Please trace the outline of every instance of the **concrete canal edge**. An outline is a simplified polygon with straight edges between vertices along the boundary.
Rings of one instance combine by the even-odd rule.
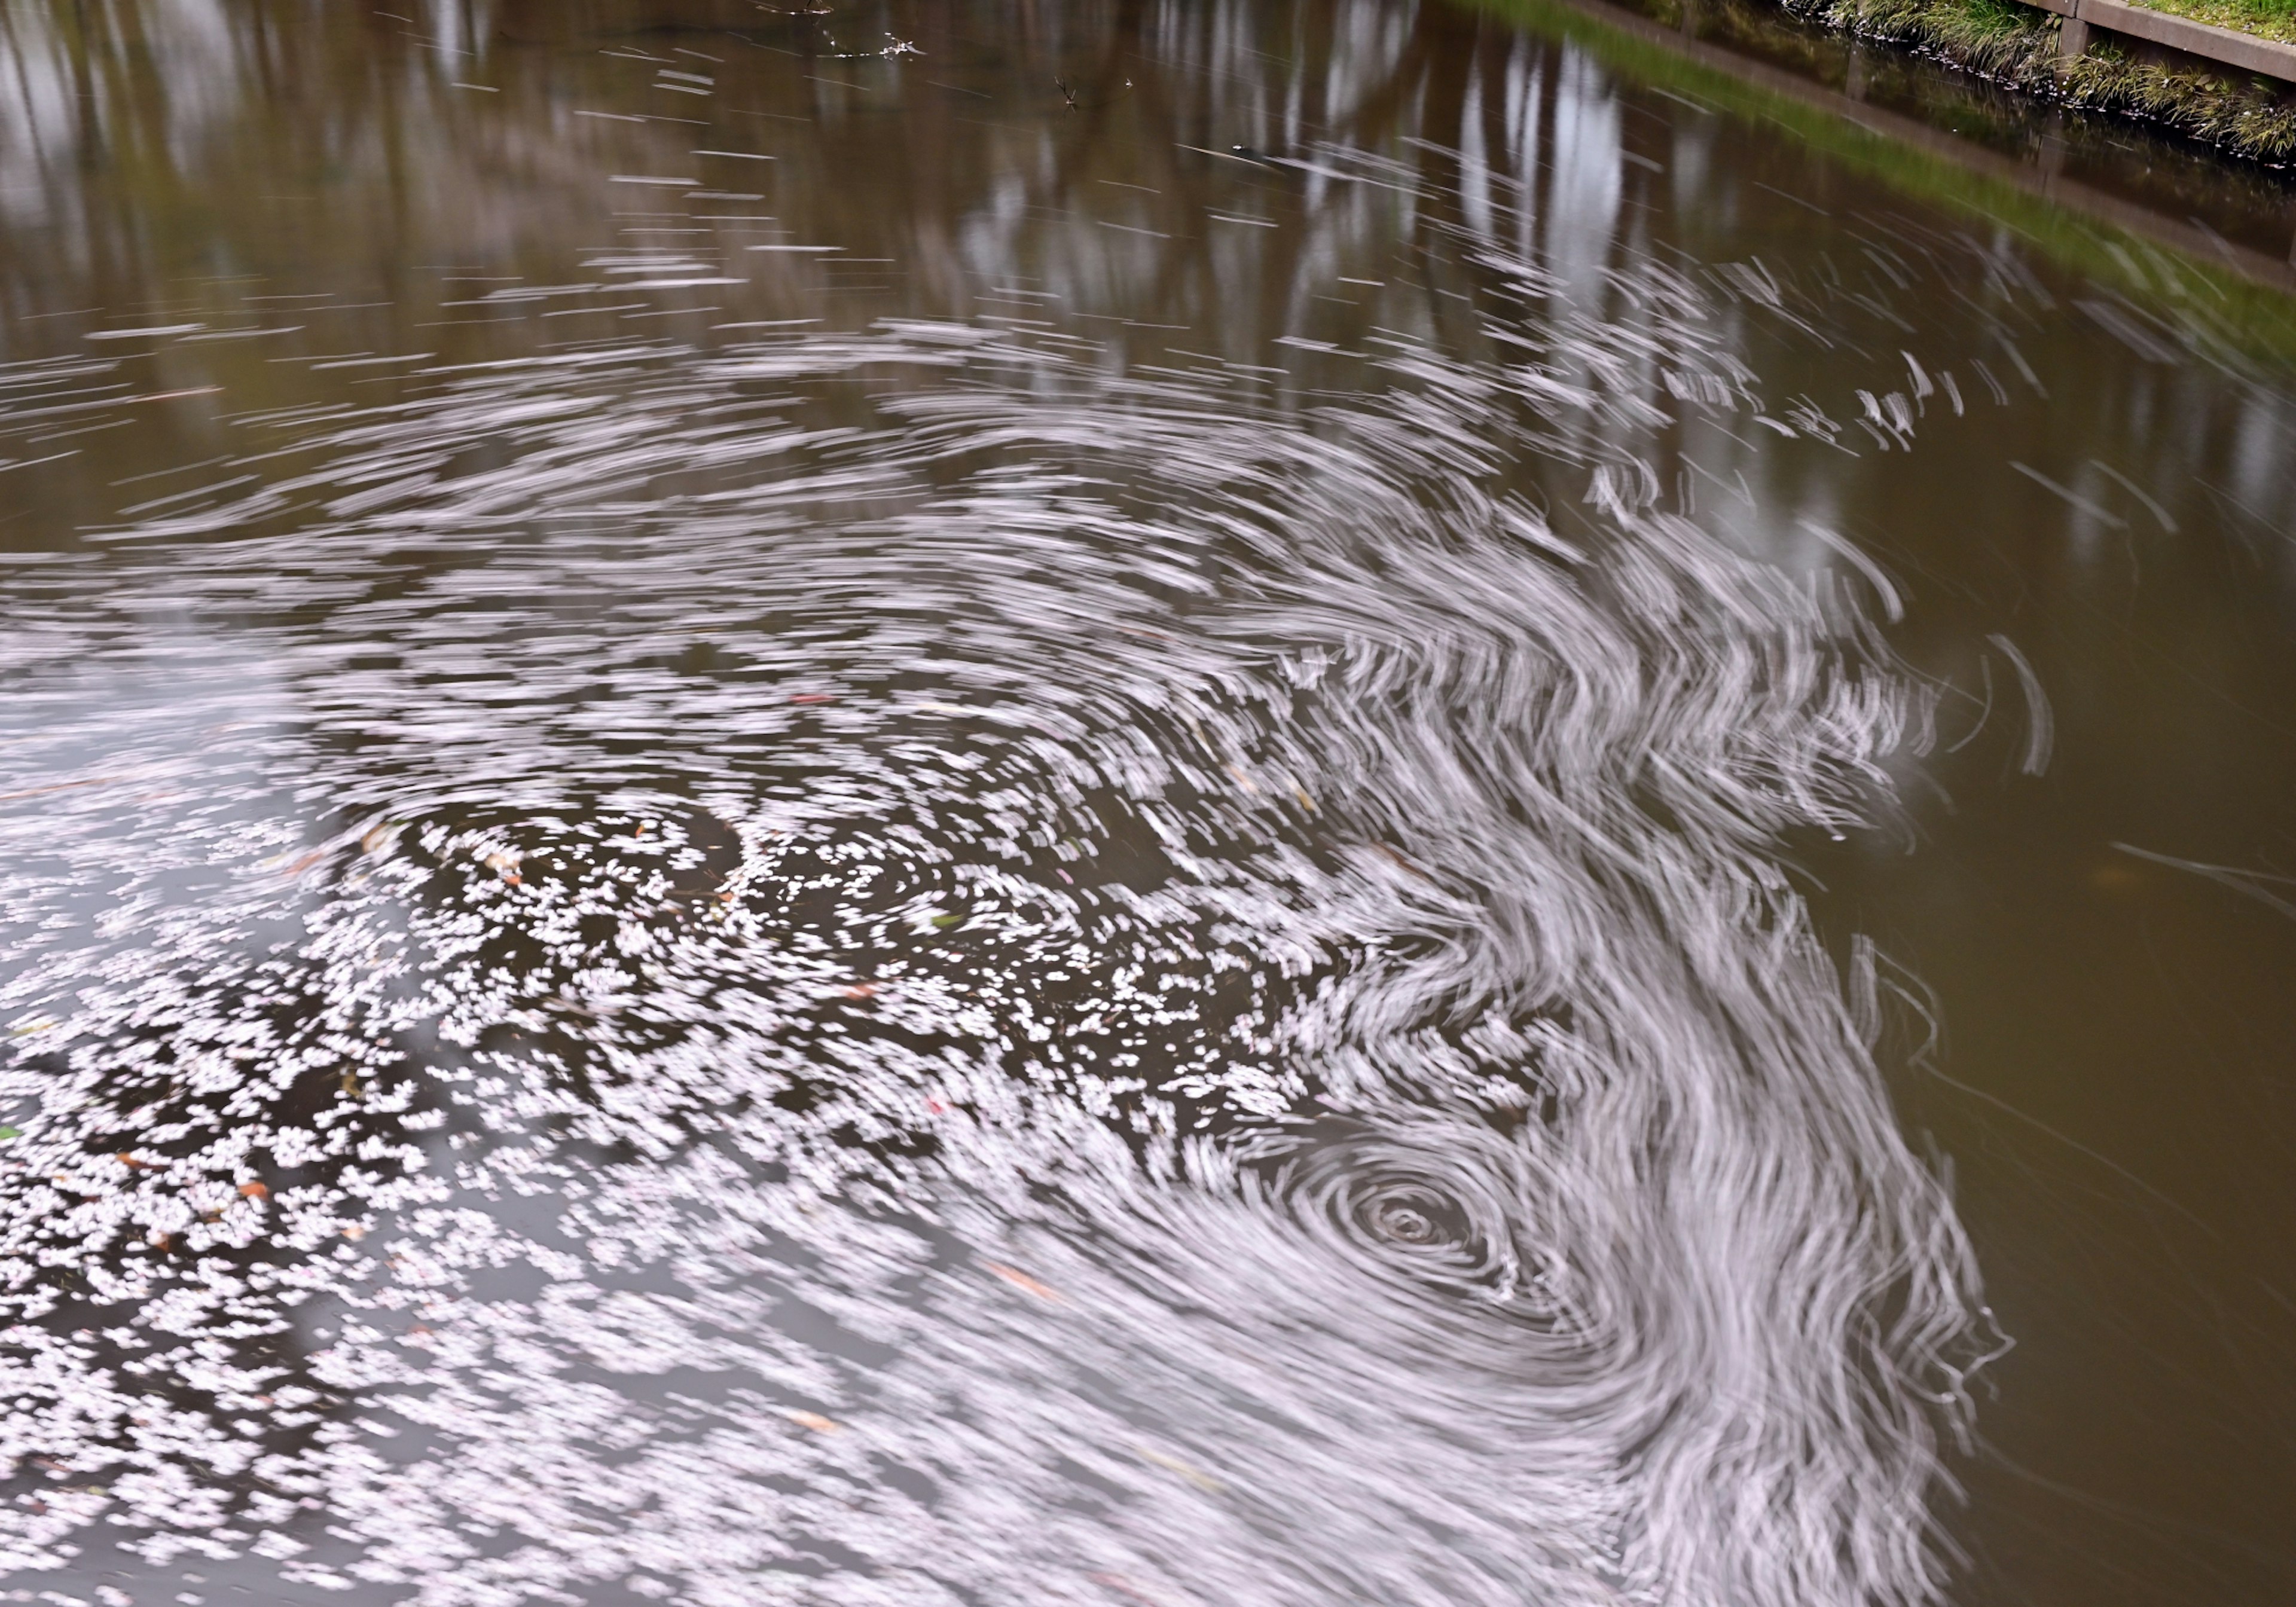
[[[2116,0],[2022,0],[2035,8],[2063,18],[2060,35],[2062,56],[2069,60],[2085,53],[2093,30],[2101,30],[2172,49],[2218,66],[2296,84],[2296,46],[2211,25],[2182,16]]]
[[[1870,43],[1902,46],[2005,87],[2070,110],[2132,118],[2226,154],[2278,168],[2296,164],[2296,97],[2288,91],[2296,76],[2296,46],[2122,0],[1721,0],[1756,7]],[[1675,0],[1685,7],[1715,0]]]

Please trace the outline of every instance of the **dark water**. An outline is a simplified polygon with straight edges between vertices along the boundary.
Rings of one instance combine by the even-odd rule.
[[[2296,567],[2283,309],[2135,240],[2055,239],[1906,193],[1560,42],[1449,9],[1367,4],[843,5],[798,15],[746,4],[11,4],[0,10],[0,831],[8,1599],[90,1602],[1506,1603],[2266,1603],[2296,1588]]]

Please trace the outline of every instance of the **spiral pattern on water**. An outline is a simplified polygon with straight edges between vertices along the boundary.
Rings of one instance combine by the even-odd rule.
[[[1927,705],[1850,597],[1734,554],[1653,504],[1628,439],[1660,421],[1625,375],[1654,343],[1676,367],[1745,386],[1680,276],[1644,267],[1636,328],[1560,311],[1539,348],[1479,366],[1403,344],[1364,357],[1359,391],[1285,414],[1179,379],[1110,377],[1061,341],[943,324],[781,340],[715,357],[630,348],[449,376],[422,406],[275,425],[322,468],[253,491],[223,517],[239,538],[170,546],[188,524],[140,526],[91,584],[67,572],[10,647],[38,735],[10,750],[30,785],[76,786],[133,750],[133,787],[85,786],[12,844],[13,1001],[48,1013],[6,1086],[38,1167],[15,1177],[9,1255],[79,1269],[73,1292],[19,1302],[47,1368],[11,1432],[105,1475],[108,1502],[165,1539],[226,1520],[315,1552],[302,1578],[398,1579],[436,1607],[671,1571],[718,1599],[832,1557],[860,1598],[1059,1600],[1046,1580],[1104,1572],[1241,1603],[1613,1601],[1799,1607],[1921,1600],[1939,1577],[1924,1505],[1974,1285],[1945,1199],[1899,1139],[1833,972],[1771,856],[1788,829],[1851,830],[1887,810],[1887,758],[1921,742]],[[16,1521],[22,1555],[53,1559],[95,1513],[58,1504]],[[325,1508],[332,1537],[294,1538],[286,1490]],[[175,647],[122,646],[176,611]],[[420,1431],[371,1453],[355,1423]]]
[[[1266,1191],[1323,1246],[1330,1261],[1401,1291],[1419,1288],[1477,1300],[1553,1321],[1560,1309],[1565,1270],[1557,1253],[1558,1226],[1535,1190],[1536,1174],[1521,1133],[1510,1139],[1484,1126],[1429,1118],[1390,1119],[1382,1125],[1328,1117],[1248,1145],[1250,1173],[1264,1179]]]

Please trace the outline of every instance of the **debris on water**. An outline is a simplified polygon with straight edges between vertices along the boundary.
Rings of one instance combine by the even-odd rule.
[[[1029,1294],[1046,1302],[1059,1303],[1063,1299],[1056,1291],[1029,1275],[1007,1265],[988,1261],[984,1266],[992,1275]]]
[[[1375,841],[1372,846],[1403,870],[1414,876],[1431,882],[1434,879],[1427,871],[1406,857],[1398,849],[1383,841]]]
[[[98,754],[149,754],[163,780],[7,812],[0,978],[12,1017],[0,1090],[57,1181],[0,1167],[3,1320],[29,1357],[16,1439],[123,1470],[107,1513],[0,1513],[0,1543],[57,1570],[117,1542],[259,1568],[307,1545],[435,1600],[595,1600],[644,1554],[691,1600],[756,1601],[830,1554],[857,1559],[824,1596],[1035,1602],[1095,1580],[1145,1601],[1589,1601],[1589,1570],[1626,1556],[1638,1595],[1801,1607],[1928,1600],[1937,1445],[1960,1423],[1968,1259],[1945,1196],[1904,1144],[1776,845],[1876,818],[1933,693],[1878,651],[1869,621],[1656,497],[1692,412],[1772,453],[1737,318],[1694,272],[1621,249],[1570,284],[1532,235],[1459,223],[1417,168],[1335,140],[1219,183],[1400,208],[1418,234],[1405,267],[1367,209],[1305,271],[1428,275],[1459,307],[1369,337],[1318,324],[1165,369],[1123,346],[1157,309],[1063,312],[1099,272],[963,277],[1031,317],[741,317],[738,348],[620,340],[495,348],[405,393],[334,389],[323,407],[232,419],[285,470],[185,524],[125,526],[102,564],[12,592],[9,719],[66,733],[48,748],[0,743],[9,798],[81,788]],[[736,248],[783,269],[840,247],[700,242],[719,217],[664,212],[485,303],[578,320],[611,278],[709,275]],[[619,201],[677,205],[675,148],[615,115]],[[1490,129],[1603,126],[1592,82],[1484,118]],[[310,871],[357,841],[357,876],[291,890],[246,866]],[[1240,272],[1284,231],[1223,231],[1204,250]],[[1218,1448],[1219,1476],[1139,1439]],[[996,1259],[1037,1245],[1061,1287]],[[783,1398],[859,1402],[848,1426]]]
[[[1167,1599],[1146,1590],[1123,1576],[1105,1571],[1096,1571],[1085,1576],[1093,1582],[1108,1587],[1152,1607],[1170,1607]]]
[[[1219,1480],[1180,1458],[1147,1447],[1135,1446],[1135,1449],[1143,1459],[1179,1476],[1199,1489],[1210,1494],[1225,1494],[1229,1487]]]

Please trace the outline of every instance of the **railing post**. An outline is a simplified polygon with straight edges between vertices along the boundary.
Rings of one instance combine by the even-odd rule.
[[[2088,41],[2089,23],[2077,15],[2068,15],[2062,18],[2058,45],[2058,57],[2061,62],[2070,62],[2084,55]]]

